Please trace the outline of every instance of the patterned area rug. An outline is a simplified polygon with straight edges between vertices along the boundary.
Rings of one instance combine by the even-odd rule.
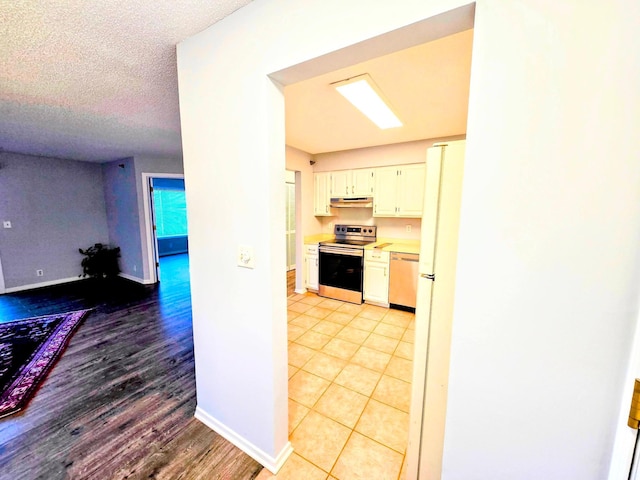
[[[72,312],[18,320],[0,324],[0,418],[21,410],[30,399],[55,362],[60,356],[67,345],[70,338],[82,320],[86,317],[90,310],[82,310]]]

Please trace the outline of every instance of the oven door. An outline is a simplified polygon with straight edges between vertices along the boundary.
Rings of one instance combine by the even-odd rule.
[[[362,303],[363,271],[363,250],[343,247],[333,247],[320,245],[319,250],[319,295],[355,303]]]

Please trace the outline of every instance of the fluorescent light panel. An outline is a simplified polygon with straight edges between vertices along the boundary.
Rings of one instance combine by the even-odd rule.
[[[348,100],[359,110],[380,128],[385,129],[399,127],[403,125],[402,123],[383,99],[381,93],[371,78],[367,73],[350,79],[334,83],[336,90]]]

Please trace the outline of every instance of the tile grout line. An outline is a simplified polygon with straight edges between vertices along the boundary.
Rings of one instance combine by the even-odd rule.
[[[376,320],[360,316],[363,310],[355,314],[350,314],[351,318],[349,322],[345,324],[340,324],[341,328],[331,335],[312,329],[322,321],[326,321],[330,322],[332,320],[326,320],[329,314],[322,318],[312,317],[318,320],[310,327],[306,328],[293,324],[305,330],[296,340],[308,332],[311,332],[329,337],[333,339],[337,338],[341,340],[352,344],[358,347],[357,351],[347,359],[335,356],[322,350],[329,342],[327,342],[320,348],[312,347],[299,343],[294,340],[288,342],[310,349],[314,351],[313,355],[299,367],[291,365],[298,370],[289,378],[289,380],[302,370],[306,373],[329,382],[329,384],[318,397],[311,408],[309,408],[294,399],[289,399],[308,409],[304,416],[299,419],[298,423],[290,433],[289,436],[291,437],[311,411],[350,430],[348,437],[328,472],[300,454],[297,455],[329,475],[331,475],[334,468],[343,453],[346,446],[353,435],[367,407],[374,400],[373,395],[378,386],[385,375],[400,381],[411,384],[405,380],[394,375],[387,374],[390,363],[394,356],[400,359],[409,360],[396,354],[402,342],[414,344],[415,343],[403,340],[411,324],[410,320],[405,327],[401,327],[395,323],[382,322],[388,313]],[[320,400],[333,385],[344,388],[357,394],[361,395],[363,394],[348,387],[335,383],[335,380],[344,370],[348,365],[356,365],[380,374],[370,394],[366,396],[367,400],[352,428],[339,421],[327,416],[316,410],[316,408]],[[347,362],[334,377],[330,380],[314,373],[303,369],[318,353]],[[375,334],[398,342],[390,353],[364,344],[371,336],[380,324],[403,328],[399,339],[380,333]],[[351,362],[351,360],[362,347],[364,347],[379,353],[389,355],[389,359],[382,371],[373,370],[360,364]],[[356,327],[349,327],[368,333],[359,344],[336,336],[353,322],[358,317],[368,320],[377,322],[371,329],[366,330]],[[402,470],[406,456],[406,446],[403,453],[390,446],[385,444],[358,431],[358,434],[402,456],[402,460],[400,466],[399,477],[402,473]],[[392,405],[376,400],[376,402],[403,413],[408,413]],[[294,312],[298,315],[287,322],[290,323],[305,312]],[[336,307],[338,308],[329,309],[333,312],[337,312],[341,306]],[[323,302],[319,302],[309,308],[311,309]],[[413,366],[413,355],[411,361]]]

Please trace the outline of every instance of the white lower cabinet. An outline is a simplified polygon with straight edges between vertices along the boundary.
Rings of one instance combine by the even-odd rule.
[[[319,287],[319,257],[318,244],[305,244],[304,249],[304,277],[305,287],[309,290],[317,291]]]
[[[366,302],[384,306],[389,306],[389,269],[390,253],[385,251],[375,250],[365,250],[364,273],[364,288],[363,297]]]

